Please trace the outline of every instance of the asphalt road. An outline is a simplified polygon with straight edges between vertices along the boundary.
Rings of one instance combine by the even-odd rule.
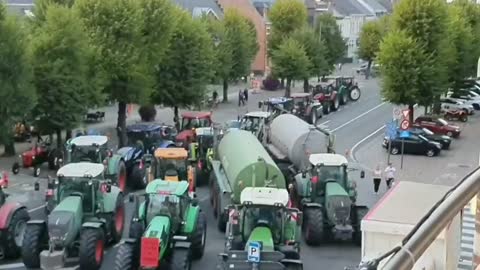
[[[379,86],[376,80],[365,81],[359,78],[359,83],[362,90],[362,96],[358,102],[348,104],[336,112],[324,117],[321,122],[329,127],[336,135],[336,149],[338,153],[344,153],[382,126],[392,117],[392,106],[382,102],[379,93]],[[342,269],[346,266],[350,266],[358,264],[360,260],[360,248],[348,242],[327,245],[313,248],[306,245],[302,246],[301,256],[306,270],[329,269]],[[204,257],[200,260],[194,263],[193,269],[215,269],[218,253],[223,250],[224,236],[216,229],[208,200],[208,191],[204,188],[199,188],[198,195],[202,207],[208,218],[208,229],[207,244]],[[30,171],[25,174],[12,177],[9,191],[12,195],[10,199],[22,202],[29,208],[32,219],[44,218],[42,205],[43,201],[44,191],[34,192],[33,187],[34,179],[29,175]],[[221,104],[214,114],[215,121],[222,122],[231,119],[236,119],[238,115],[248,111],[256,110],[257,101],[268,96],[281,96],[282,92],[261,92],[257,94],[251,94],[248,107],[237,108],[235,94],[232,95],[234,104]],[[376,200],[373,195],[362,188],[359,192],[359,202],[371,206]],[[108,269],[112,267],[115,255],[115,247],[107,251],[102,269]],[[25,269],[18,259],[12,262],[3,262],[0,269]],[[161,121],[169,122],[173,118],[169,109],[158,114]],[[127,201],[127,212],[126,221],[130,220],[133,209]],[[354,172],[353,178],[359,178],[359,172]],[[42,188],[46,185],[45,181],[40,180]],[[107,111],[107,122],[115,117],[109,117]],[[129,231],[127,221],[125,233]],[[0,162],[0,168],[7,166]],[[356,164],[351,165],[355,168],[360,166]]]

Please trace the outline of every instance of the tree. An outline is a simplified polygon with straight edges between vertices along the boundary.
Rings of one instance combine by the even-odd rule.
[[[286,37],[287,38],[296,31],[302,28],[306,25],[307,21],[307,11],[303,2],[299,0],[277,0],[273,5],[268,15],[271,22],[271,29],[268,43],[269,45],[269,53],[273,55],[273,51],[277,49]]]
[[[376,56],[379,50],[380,44],[382,40],[385,33],[385,29],[382,21],[378,20],[374,21],[370,21],[365,23],[362,27],[360,34],[359,42],[358,55],[361,59],[368,61],[367,70],[365,76],[367,80],[369,76],[372,63]]]
[[[44,23],[35,29],[35,38],[31,39],[30,45],[33,69],[34,73],[33,82],[38,94],[38,103],[34,111],[36,116],[40,117],[39,122],[40,129],[49,133],[56,132],[58,148],[62,145],[61,130],[66,129],[71,130],[80,123],[88,109],[90,102],[97,94],[94,88],[88,87],[88,62],[86,57],[90,52],[87,37],[78,18],[71,10],[66,7],[51,4],[46,10]]]
[[[408,105],[410,112],[410,121],[413,122],[413,108],[416,103],[423,98],[423,94],[431,94],[425,96],[431,96],[432,93],[425,93],[425,85],[435,74],[435,64],[430,54],[426,53],[422,46],[419,44],[404,31],[395,31],[389,33],[384,39],[380,46],[378,56],[378,60],[383,77],[383,81],[382,94],[385,99],[394,104],[399,104]]]
[[[328,64],[325,58],[326,52],[326,48],[323,41],[315,31],[309,26],[306,25],[300,29],[299,29],[292,34],[293,38],[298,41],[302,44],[305,50],[306,54],[310,61],[309,70],[307,76],[303,78],[304,82],[304,92],[308,93],[310,91],[309,86],[309,78],[313,76],[317,76],[327,71],[329,68]]]
[[[204,98],[206,87],[212,75],[214,55],[212,43],[212,38],[207,31],[204,23],[198,19],[194,19],[186,11],[180,10],[176,10],[178,23],[174,31],[170,46],[167,52],[167,57],[162,65],[159,65],[156,75],[157,79],[153,96],[155,103],[173,107],[176,119],[178,119],[178,108],[182,106],[187,106],[199,103]]]
[[[272,60],[274,72],[276,74],[282,78],[286,78],[287,82],[285,93],[285,97],[290,97],[291,89],[291,81],[294,79],[303,79],[308,76],[311,64],[305,49],[300,42],[296,41],[294,38],[290,37],[284,40],[272,54]]]
[[[163,0],[146,0],[138,1],[116,0],[105,1],[87,0],[77,0],[74,6],[78,11],[84,23],[92,44],[98,50],[102,69],[108,79],[105,87],[105,91],[111,99],[118,101],[118,109],[117,130],[120,146],[124,146],[127,140],[126,135],[126,109],[128,103],[146,103],[151,94],[153,83],[153,70],[157,67],[152,65],[153,60],[157,60],[156,64],[160,63],[159,59],[147,59],[151,55],[160,56],[168,47],[157,46],[165,41],[158,41],[158,39],[164,38],[168,39],[171,35],[168,29],[160,28],[166,25],[171,18],[170,16],[165,17],[163,22],[163,12],[158,11],[157,7],[162,7]],[[148,40],[157,40],[155,44],[144,44]],[[157,51],[152,53],[152,47]]]
[[[341,34],[341,32],[337,24],[335,17],[328,13],[322,13],[318,18],[315,29],[325,43],[327,50],[326,58],[328,65],[329,69],[324,71],[320,76],[325,76],[331,73],[334,67],[334,64],[338,62],[345,54],[346,50],[346,44]]]
[[[36,0],[35,5],[33,11],[34,16],[33,20],[36,25],[40,24],[46,20],[46,16],[47,10],[52,4],[65,6],[71,8],[76,0]]]
[[[228,87],[229,81],[249,74],[250,72],[251,65],[258,50],[257,38],[255,29],[248,19],[244,17],[235,9],[226,9],[223,21],[223,25],[220,29],[224,32],[215,38],[219,38],[218,60],[224,67],[217,69],[218,74],[221,78],[223,82],[223,101],[227,103],[228,97]]]
[[[32,72],[29,61],[28,62],[26,35],[24,27],[16,18],[6,15],[4,5],[0,3],[0,42],[3,46],[0,46],[0,84],[2,87],[0,93],[0,116],[2,120],[0,123],[0,143],[5,146],[5,154],[10,156],[15,154],[15,150],[12,131],[15,123],[22,120],[26,113],[32,109],[36,101],[36,95],[33,87],[31,87],[30,80],[32,76]]]

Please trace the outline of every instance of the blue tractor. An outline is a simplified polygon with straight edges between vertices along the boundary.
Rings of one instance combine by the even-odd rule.
[[[151,169],[152,156],[156,148],[161,148],[176,147],[174,140],[177,133],[175,127],[161,124],[143,123],[132,124],[127,127],[128,146],[118,149],[117,153],[123,157],[127,171],[128,182],[134,189],[144,189],[148,183],[148,179]]]

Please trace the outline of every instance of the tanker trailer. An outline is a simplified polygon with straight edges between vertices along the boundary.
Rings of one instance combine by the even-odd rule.
[[[266,187],[286,190],[286,184],[284,176],[275,163],[264,149],[261,144],[253,134],[247,131],[241,130],[227,131],[219,143],[217,150],[217,155],[218,159],[212,160],[212,172],[210,178],[210,191],[211,201],[218,227],[221,231],[225,231],[226,225],[228,218],[228,206],[235,204],[240,204],[240,196],[243,189],[247,187]]]
[[[348,178],[348,161],[344,156],[332,153],[333,137],[326,131],[322,135],[319,129],[309,125],[302,120],[292,115],[279,115],[272,121],[269,132],[270,141],[266,146],[269,151],[284,171],[289,183],[289,191],[296,206],[304,212],[304,218],[302,227],[305,240],[310,245],[320,245],[324,240],[337,239],[352,239],[356,244],[361,245],[360,221],[368,211],[368,207],[356,205],[357,194],[356,189],[356,183]],[[289,170],[284,170],[287,165]]]

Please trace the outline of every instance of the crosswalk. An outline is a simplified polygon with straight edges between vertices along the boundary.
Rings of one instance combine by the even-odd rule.
[[[461,243],[460,256],[458,264],[458,270],[472,270],[473,266],[473,250],[474,244],[475,222],[475,218],[468,204],[464,209],[463,213],[462,228]]]

